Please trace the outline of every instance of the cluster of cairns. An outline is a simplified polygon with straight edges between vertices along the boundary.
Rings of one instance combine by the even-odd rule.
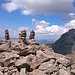
[[[27,35],[26,30],[22,30],[19,34],[19,39],[17,40],[21,43],[28,44],[27,40],[26,42],[26,37]],[[35,31],[33,30],[31,30],[30,33],[29,40],[34,39],[35,35]],[[10,40],[9,33],[9,31],[7,30],[5,30],[5,40],[7,40],[5,41]]]
[[[54,51],[52,49],[45,45],[44,44],[40,45],[35,41],[34,40],[35,32],[32,30],[30,33],[29,39],[30,40],[26,41],[26,35],[27,35],[25,30],[21,31],[21,33],[19,35],[19,39],[17,40],[10,40],[9,35],[9,33],[7,29],[5,32],[5,40],[1,40],[0,43],[0,75],[75,75],[75,64],[71,58],[69,57],[64,56],[60,54],[54,53]],[[4,42],[5,41],[7,42]]]

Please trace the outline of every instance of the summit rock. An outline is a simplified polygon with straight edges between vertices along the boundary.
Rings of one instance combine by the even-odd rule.
[[[54,52],[66,55],[67,54],[71,54],[69,53],[75,52],[75,29],[70,29],[69,31],[61,35],[61,37],[55,42],[53,46]]]

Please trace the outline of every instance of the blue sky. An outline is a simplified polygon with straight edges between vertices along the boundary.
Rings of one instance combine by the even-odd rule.
[[[38,39],[46,39],[52,41],[50,40],[55,40],[59,38],[61,35],[62,34],[69,30],[69,29],[74,28],[75,28],[75,0],[40,0],[42,1],[38,0],[0,0],[0,37],[3,37],[4,35],[4,31],[5,29],[9,29],[10,37],[18,37],[18,33],[22,30],[25,29],[27,30],[27,37],[29,36],[29,32],[34,29],[36,33],[36,34],[35,38]]]

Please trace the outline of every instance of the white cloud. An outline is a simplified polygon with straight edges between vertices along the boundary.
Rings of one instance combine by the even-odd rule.
[[[70,13],[74,12],[74,8],[73,4],[74,0],[10,0],[6,3],[4,3],[3,2],[2,7],[8,11],[9,12],[11,12],[15,10],[20,9],[20,12],[25,15],[30,15],[39,14],[43,14],[56,13]]]
[[[69,23],[65,24],[64,28],[65,27],[67,29],[75,28],[75,20],[71,20]]]
[[[62,34],[66,32],[70,29],[74,28],[75,30],[75,20],[71,20],[71,21],[67,23],[62,26],[54,25],[49,25],[49,23],[45,21],[41,24],[41,21],[38,21],[37,26],[36,24],[37,20],[35,23],[36,28],[35,31],[37,35],[35,36],[38,37],[38,34],[40,38],[47,38],[51,38],[51,36],[55,37],[56,40],[56,36],[58,39]],[[46,26],[44,25],[47,24]],[[47,36],[48,36],[49,37],[47,37]]]
[[[23,30],[28,30],[28,27],[19,27],[18,30],[19,32]]]
[[[36,21],[35,19],[35,25],[38,26],[39,25],[44,27],[49,25],[50,23],[47,22],[43,20],[41,21]]]
[[[33,17],[32,22],[35,22],[37,20],[34,18]]]
[[[40,33],[45,33],[45,28],[43,28],[43,26],[38,25],[37,27],[36,25],[36,30],[35,31],[39,33],[42,32]]]
[[[36,21],[34,23],[36,27],[35,33],[36,32],[42,34],[46,34],[47,33],[45,28],[50,24],[51,23],[49,23],[43,20],[41,21],[34,20]],[[40,32],[41,32],[42,33],[40,33]]]
[[[58,35],[62,33],[63,32],[65,32],[61,30],[63,30],[63,27],[56,25],[51,25],[50,27],[50,23],[47,22],[43,20],[41,21],[35,21],[34,25],[36,26],[36,30],[34,31],[38,34],[49,35]]]
[[[2,4],[3,8],[9,12],[11,12],[19,8],[18,7],[14,2],[10,2],[12,3],[8,3]]]
[[[74,20],[75,18],[75,13],[69,13],[66,18],[63,18],[62,21],[67,21]]]
[[[26,15],[30,15],[32,13],[28,10],[24,10],[22,11],[21,12],[21,13]]]
[[[57,25],[54,25],[46,27],[46,31],[50,34],[48,35],[60,35],[66,31],[65,28],[62,27]]]

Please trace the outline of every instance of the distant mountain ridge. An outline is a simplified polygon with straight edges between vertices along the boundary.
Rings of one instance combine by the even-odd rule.
[[[35,41],[40,42],[38,43],[43,44],[49,42],[49,41],[45,39],[39,40],[39,39]]]
[[[53,46],[54,52],[66,55],[66,54],[73,53],[71,52],[75,51],[75,29],[70,29],[70,30],[62,35],[61,36],[54,44]]]
[[[40,44],[44,44],[50,42],[48,40],[44,39],[38,40],[40,39],[34,39]],[[17,40],[19,38],[9,38],[12,40]],[[0,39],[4,39],[4,37],[0,37]],[[25,39],[28,40],[28,38]]]

